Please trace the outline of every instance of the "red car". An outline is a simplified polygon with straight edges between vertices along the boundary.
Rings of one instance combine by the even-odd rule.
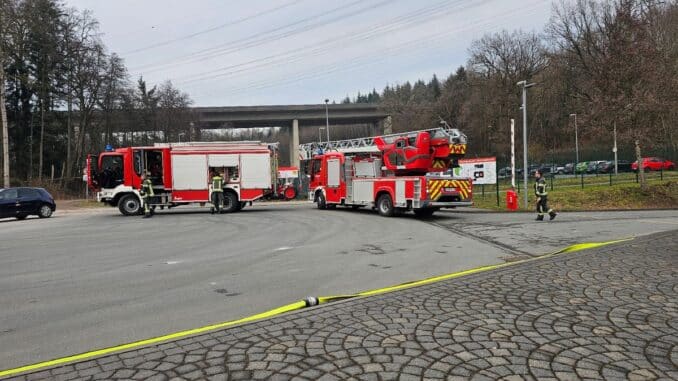
[[[675,163],[671,162],[671,161],[656,157],[646,157],[642,159],[642,168],[644,172],[666,170],[674,170],[676,166],[675,167]],[[638,163],[637,161],[632,164],[632,170],[637,172],[638,168]]]

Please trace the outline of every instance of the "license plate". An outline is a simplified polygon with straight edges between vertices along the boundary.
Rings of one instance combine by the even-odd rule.
[[[457,190],[456,188],[450,187],[445,187],[444,190],[444,192],[456,192]]]

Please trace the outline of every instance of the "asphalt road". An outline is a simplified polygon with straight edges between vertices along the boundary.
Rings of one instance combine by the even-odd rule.
[[[676,211],[561,215],[553,222],[535,223],[531,214],[444,213],[426,222],[409,217],[385,219],[369,211],[316,211],[309,204],[255,206],[233,215],[211,215],[203,209],[181,209],[158,213],[152,220],[121,216],[112,208],[85,213],[59,213],[47,220],[30,219],[25,221],[2,220],[0,228],[0,370],[242,317],[313,295],[336,295],[381,287],[498,262],[516,255],[538,255],[576,242],[605,240],[677,228],[678,218]]]

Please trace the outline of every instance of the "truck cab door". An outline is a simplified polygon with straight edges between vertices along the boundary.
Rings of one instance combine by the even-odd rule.
[[[328,202],[340,203],[341,199],[343,195],[341,191],[343,180],[343,172],[341,158],[337,157],[334,157],[327,159],[326,164],[327,177],[326,198]]]

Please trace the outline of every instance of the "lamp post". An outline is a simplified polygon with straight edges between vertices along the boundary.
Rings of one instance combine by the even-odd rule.
[[[578,141],[578,137],[577,118],[577,114],[575,113],[573,113],[568,116],[573,117],[574,117],[575,133],[575,144],[576,154],[576,158],[575,169],[576,167],[576,166],[579,162],[579,156]]]
[[[329,120],[328,105],[329,99],[325,99],[326,119],[326,129],[327,137],[328,149],[329,147],[330,137],[329,124]]]
[[[528,169],[527,144],[527,100],[526,96],[528,88],[534,86],[536,83],[528,83],[524,80],[517,83],[517,85],[522,87],[522,104],[521,108],[523,112],[523,174],[524,180],[523,184],[524,192],[524,205],[526,210],[528,207],[528,193],[527,188],[529,168]]]

